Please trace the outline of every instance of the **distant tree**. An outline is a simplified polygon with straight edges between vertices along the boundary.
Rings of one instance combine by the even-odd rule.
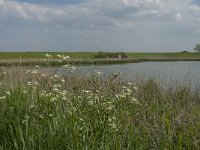
[[[196,47],[194,49],[195,51],[200,52],[200,44],[196,44]]]
[[[95,54],[95,58],[128,58],[128,55],[126,53],[122,52],[105,52],[99,51]]]

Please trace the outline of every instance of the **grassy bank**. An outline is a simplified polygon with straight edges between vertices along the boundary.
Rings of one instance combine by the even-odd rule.
[[[47,54],[49,54],[53,57],[50,61],[49,59],[49,65],[55,66],[59,65],[57,55],[61,55],[70,56],[71,60],[66,62],[67,63],[75,65],[94,64],[109,64],[130,63],[146,61],[200,61],[200,53],[127,53],[128,57],[128,58],[124,59],[116,58],[115,59],[111,58],[98,59],[94,59],[96,53],[92,52],[67,52],[63,53],[51,52]],[[0,52],[0,64],[1,66],[22,65],[36,65],[34,64],[44,65],[47,63],[43,61],[44,56],[47,52]]]
[[[21,59],[43,59],[43,58],[46,53],[50,54],[55,58],[58,54],[62,55],[66,55],[72,57],[70,58],[81,59],[91,59],[95,57],[96,52],[0,52],[0,59]],[[200,57],[200,53],[190,52],[180,52],[172,53],[174,52],[164,53],[153,52],[151,53],[145,53],[132,52],[134,53],[129,52],[127,53],[126,53],[129,57],[140,58],[147,58],[152,57],[150,58],[171,57],[176,57],[174,58],[183,57]]]
[[[82,59],[86,58],[86,59],[90,58],[94,58],[95,52],[0,52],[0,59],[18,59],[19,61],[20,57],[22,59],[43,59],[45,54],[47,54],[47,53],[51,55],[52,55],[53,58],[56,58],[59,53],[59,55],[63,55],[70,56],[72,58],[82,58]]]
[[[140,62],[157,61],[200,61],[200,58],[187,58],[183,57],[185,58],[138,58],[120,59],[74,59],[64,62],[60,63],[63,65],[67,64],[76,65],[95,65],[112,64],[117,64],[134,63]],[[0,66],[32,66],[36,65],[45,66],[59,66],[60,64],[57,59],[54,59],[50,61],[47,63],[47,62],[40,59],[33,59],[35,60],[29,59],[31,60],[8,60],[0,61]]]
[[[155,80],[146,80],[140,81],[136,80],[130,83],[119,80],[117,76],[111,76],[109,80],[105,80],[100,71],[94,71],[94,73],[88,76],[79,76],[72,73],[64,76],[50,75],[39,72],[37,65],[34,70],[24,70],[21,68],[1,68],[0,74],[0,149],[75,149],[138,149],[198,149],[200,144],[200,119],[199,115],[200,105],[200,97],[199,88],[193,89],[187,84],[178,87],[174,86],[166,86]]]

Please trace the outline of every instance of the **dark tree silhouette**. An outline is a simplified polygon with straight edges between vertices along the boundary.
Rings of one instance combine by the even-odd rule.
[[[194,49],[195,51],[200,52],[200,44],[196,44],[196,47]]]

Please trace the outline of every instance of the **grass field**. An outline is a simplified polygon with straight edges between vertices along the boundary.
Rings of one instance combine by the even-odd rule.
[[[19,58],[26,59],[43,59],[45,54],[47,54],[47,53],[51,55],[55,58],[58,54],[62,55],[66,55],[71,57],[72,58],[93,58],[95,54],[96,53],[90,52],[0,52],[0,59],[21,59]]]
[[[29,66],[37,64],[42,65],[46,65],[46,64],[43,60],[45,54],[50,54],[53,58],[49,61],[49,65],[54,66],[60,65],[57,62],[58,58],[57,55],[59,55],[70,56],[70,60],[65,63],[67,63],[75,65],[94,64],[108,64],[131,63],[145,61],[200,61],[200,53],[188,53],[190,52],[182,53],[127,53],[128,57],[127,59],[113,58],[95,59],[95,52],[59,52],[61,53],[53,52],[0,52],[0,64],[1,66],[24,65]]]
[[[129,53],[127,54],[131,57],[200,57],[200,53],[192,52],[178,52],[174,53],[170,52],[172,53]]]
[[[19,58],[26,59],[28,58],[33,59],[43,59],[45,54],[47,53],[52,55],[55,58],[58,54],[62,55],[66,55],[71,57],[72,58],[78,58],[85,59],[83,58],[90,59],[88,58],[93,59],[96,53],[94,52],[0,52],[0,59],[21,59]],[[136,53],[127,53],[129,57],[143,58],[150,57],[200,57],[200,53],[191,52],[181,53],[138,53],[134,52]]]
[[[105,80],[100,71],[95,71],[91,75],[85,76],[78,76],[72,72],[64,76],[58,76],[55,74],[45,74],[39,70],[39,65],[29,70],[25,70],[21,67],[13,68],[6,68],[4,67],[0,69],[0,149],[39,149],[43,150],[48,149],[117,149],[115,150],[127,149],[198,149],[200,144],[200,119],[199,115],[200,105],[200,94],[199,86],[192,90],[189,84],[182,84],[182,86],[168,85],[167,86],[156,80],[135,80],[130,83],[122,81],[116,76],[112,75],[108,80]],[[66,71],[71,70],[73,66],[63,66]]]

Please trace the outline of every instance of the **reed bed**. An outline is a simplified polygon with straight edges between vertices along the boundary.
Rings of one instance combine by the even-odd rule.
[[[101,72],[96,70],[91,74],[87,76],[81,76],[73,74],[74,66],[67,65],[62,66],[70,73],[62,76],[42,72],[37,65],[32,69],[25,71],[22,67],[14,68],[7,68],[3,67],[0,70],[0,149],[43,149],[117,149],[178,149],[198,149],[200,145],[200,99],[199,86],[192,90],[189,85],[175,86],[166,86],[155,80],[148,80],[128,82],[120,80],[119,74],[112,74],[109,78],[105,80]]]
[[[88,65],[92,64],[92,65],[111,64],[116,64],[135,63],[141,62],[156,61],[200,61],[200,57],[141,57],[135,58],[137,57],[133,57],[129,58],[116,58],[90,59],[72,59],[61,63],[57,61],[59,60],[57,59],[51,59],[48,64],[42,59],[31,59],[13,60],[9,60],[11,59],[5,60],[0,60],[0,66],[33,66],[36,64],[40,65],[41,66],[59,66],[64,64],[79,65]]]

